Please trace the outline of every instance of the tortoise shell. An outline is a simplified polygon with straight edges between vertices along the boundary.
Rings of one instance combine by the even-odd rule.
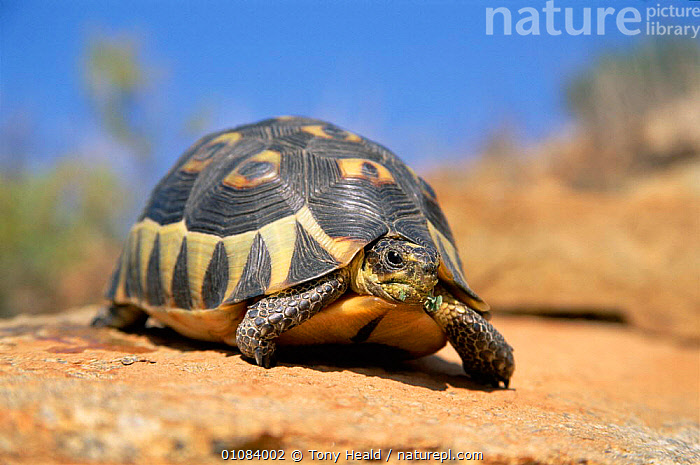
[[[348,265],[360,250],[382,236],[400,236],[438,251],[441,258],[439,277],[442,283],[472,308],[486,315],[488,307],[467,285],[452,233],[431,186],[385,147],[324,121],[298,117],[280,117],[207,135],[188,149],[155,188],[139,220],[132,228],[112,279],[107,298],[116,303],[130,303],[146,309],[215,310],[286,289]]]

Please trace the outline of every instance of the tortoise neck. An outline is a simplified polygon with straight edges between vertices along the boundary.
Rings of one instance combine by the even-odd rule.
[[[363,269],[364,261],[364,250],[360,250],[355,256],[348,267],[350,271],[350,284],[353,291],[358,294],[363,295],[373,295],[373,294],[368,287]]]

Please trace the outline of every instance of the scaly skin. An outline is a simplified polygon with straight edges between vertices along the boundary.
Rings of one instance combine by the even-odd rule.
[[[442,297],[442,303],[436,306],[426,305],[426,311],[438,324],[445,332],[449,340],[462,359],[465,372],[475,381],[496,387],[500,387],[501,381],[507,389],[515,367],[512,347],[508,344],[500,333],[480,315],[450,294],[447,290],[438,285],[435,289],[435,295]]]
[[[236,344],[243,355],[256,361],[258,365],[269,368],[273,365],[276,346],[274,339],[284,332],[306,321],[343,294],[347,290],[349,279],[349,269],[340,269],[328,275],[263,298],[250,306],[243,320],[238,326],[236,336]]]

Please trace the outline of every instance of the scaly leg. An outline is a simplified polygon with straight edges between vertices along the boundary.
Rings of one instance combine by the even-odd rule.
[[[435,295],[442,298],[442,303],[435,308],[427,305],[426,311],[438,324],[445,332],[449,340],[462,359],[465,372],[473,379],[478,382],[498,387],[501,381],[507,389],[515,367],[513,349],[496,329],[479,314],[457,299],[441,286],[435,286]]]
[[[285,331],[297,326],[310,318],[317,313],[324,307],[334,301],[346,291],[349,280],[349,273],[347,269],[342,269],[317,279],[265,297],[250,306],[245,317],[237,328],[236,343],[242,354],[247,357],[255,360],[258,365],[268,368],[272,365],[276,346],[274,339]]]

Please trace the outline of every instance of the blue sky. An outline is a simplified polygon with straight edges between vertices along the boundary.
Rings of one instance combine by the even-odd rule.
[[[644,33],[626,37],[610,24],[604,36],[551,36],[543,32],[540,36],[503,35],[498,26],[495,35],[486,35],[486,7],[510,7],[516,21],[518,7],[544,8],[544,0],[414,1],[253,1],[173,0],[65,1],[0,0],[0,123],[23,117],[32,129],[32,159],[41,164],[97,143],[102,138],[82,86],[81,63],[90,37],[127,35],[139,38],[144,65],[158,70],[152,79],[151,116],[159,128],[155,152],[160,173],[198,136],[182,130],[185,120],[205,108],[212,113],[206,131],[232,126],[279,114],[300,114],[327,119],[385,144],[414,165],[427,166],[477,152],[491,132],[505,122],[515,126],[523,140],[533,143],[561,130],[569,120],[561,88],[569,78],[588,65],[602,52],[625,50],[647,39]],[[634,7],[641,11],[657,2],[640,1],[555,0],[556,7],[573,7],[575,21],[581,21],[583,7]],[[700,5],[686,0],[660,3],[684,6]],[[675,20],[683,24],[700,24],[700,20]],[[556,24],[564,24],[561,12]]]

